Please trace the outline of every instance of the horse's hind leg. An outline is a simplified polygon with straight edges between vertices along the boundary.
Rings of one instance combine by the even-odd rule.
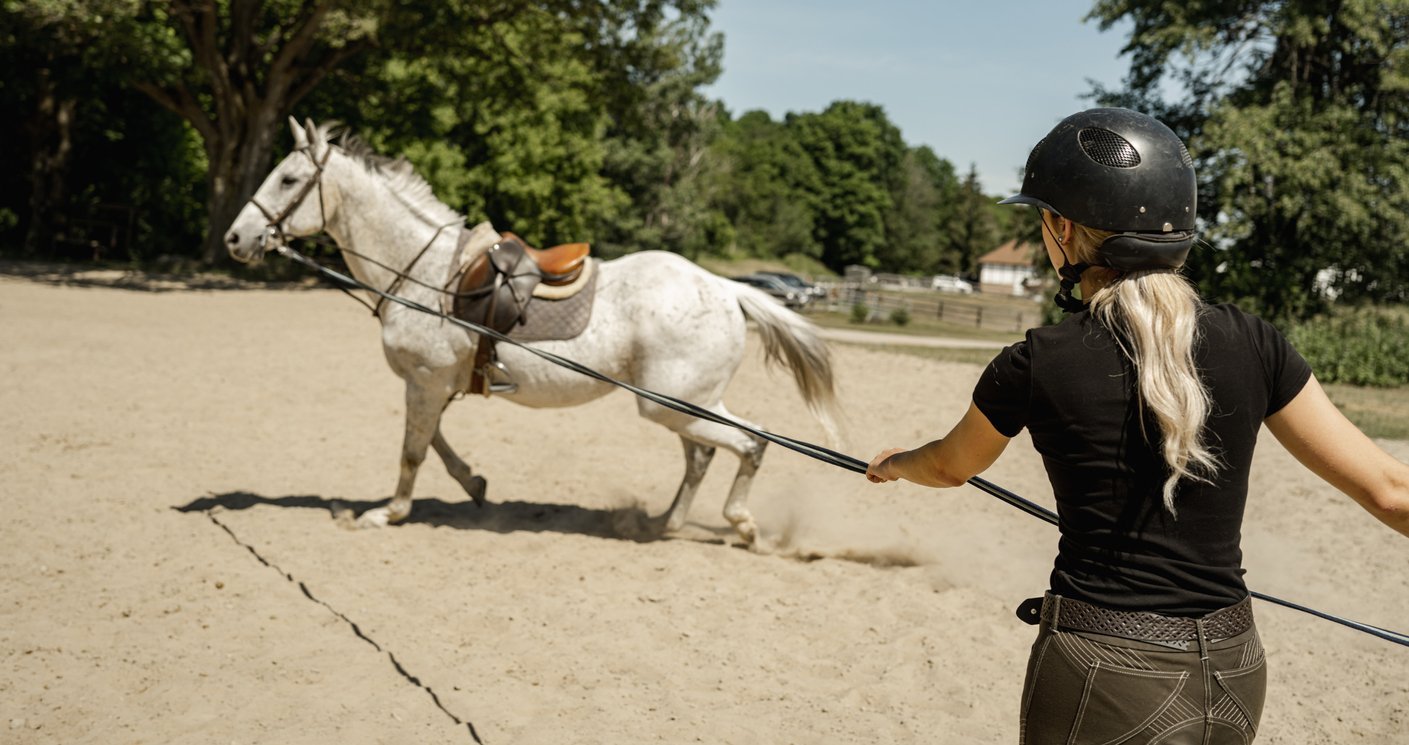
[[[432,446],[440,457],[450,475],[459,483],[478,506],[485,506],[487,483],[483,477],[473,475],[471,467],[462,460],[445,439],[438,425],[432,440]]]
[[[724,507],[724,515],[745,542],[753,544],[757,538],[757,526],[747,506],[748,495],[753,477],[761,463],[766,441],[733,427],[691,417],[642,400],[637,404],[642,415],[673,430],[685,440],[710,449],[723,448],[740,456],[740,465]],[[667,520],[667,530],[671,519],[678,519],[683,523],[685,509],[688,509],[688,498],[683,503],[677,496],[677,503],[673,504]],[[708,408],[721,415],[733,418],[721,403]],[[688,485],[691,467],[687,456],[687,481],[682,486],[682,494]]]
[[[357,518],[356,526],[360,528],[379,527],[403,521],[410,515],[412,504],[412,491],[419,468],[425,458],[426,452],[438,429],[440,416],[452,393],[443,386],[431,385],[408,379],[406,391],[406,421],[400,468],[400,474],[395,494],[386,506],[368,510]]]
[[[714,455],[716,448],[698,443],[682,435],[681,439],[684,450],[686,466],[684,477],[673,503],[666,514],[665,525],[665,532],[674,532],[683,527],[696,492]]]
[[[740,459],[740,464],[723,510],[724,517],[731,523],[742,538],[751,545],[756,542],[758,535],[757,527],[747,505],[748,496],[753,478],[760,465],[767,442],[737,430],[732,430],[744,436],[747,444],[737,451]]]

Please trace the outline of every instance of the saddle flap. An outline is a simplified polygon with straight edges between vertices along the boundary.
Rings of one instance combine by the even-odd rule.
[[[455,299],[455,314],[468,321],[489,327],[503,334],[522,322],[534,289],[542,279],[537,267],[531,260],[527,260],[526,246],[515,236],[507,233],[502,240],[472,262],[465,272]]]

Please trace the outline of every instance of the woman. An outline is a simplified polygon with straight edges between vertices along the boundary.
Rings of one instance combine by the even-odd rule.
[[[949,435],[913,450],[889,449],[874,457],[866,476],[875,483],[903,479],[930,486],[957,486],[985,470],[1024,427],[1043,457],[1061,517],[1059,549],[1046,597],[1025,602],[1018,615],[1042,625],[1030,656],[1021,707],[1020,739],[1026,743],[1243,743],[1251,741],[1260,720],[1266,670],[1241,570],[1240,529],[1256,435],[1263,423],[1297,459],[1397,531],[1409,536],[1409,468],[1386,454],[1338,413],[1301,357],[1272,326],[1231,306],[1204,306],[1179,271],[1194,241],[1196,184],[1190,156],[1173,131],[1148,116],[1124,109],[1095,109],[1070,116],[1034,147],[1027,164],[1022,192],[1002,202],[1039,208],[1044,244],[1061,281],[1056,301],[1070,314],[1061,324],[1032,330],[992,361],[976,386],[971,407]]]

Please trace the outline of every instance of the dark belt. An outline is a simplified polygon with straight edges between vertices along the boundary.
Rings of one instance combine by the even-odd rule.
[[[1037,618],[1059,628],[1107,635],[1142,641],[1165,642],[1192,641],[1199,639],[1201,625],[1205,641],[1213,641],[1234,637],[1254,627],[1250,598],[1199,618],[1174,617],[1143,611],[1123,611],[1105,608],[1080,601],[1047,593],[1044,598],[1032,598],[1019,608],[1019,618],[1034,624]]]

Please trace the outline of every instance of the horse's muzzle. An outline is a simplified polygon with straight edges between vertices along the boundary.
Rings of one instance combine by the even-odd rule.
[[[247,264],[257,262],[263,255],[267,248],[267,235],[263,233],[251,240],[246,236],[243,241],[241,234],[233,229],[226,233],[224,238],[228,253],[236,261]]]

